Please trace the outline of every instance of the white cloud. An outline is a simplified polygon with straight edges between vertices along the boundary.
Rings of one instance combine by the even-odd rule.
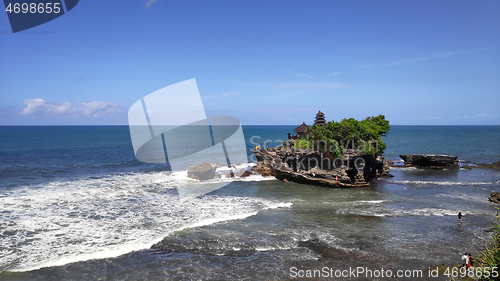
[[[399,65],[401,64],[412,63],[417,62],[430,60],[447,57],[461,54],[470,53],[470,51],[459,51],[457,52],[450,52],[442,54],[434,54],[424,57],[412,59],[404,60],[396,62],[390,63],[389,66]]]
[[[291,71],[290,69],[286,69],[287,72],[290,72],[297,76],[304,77],[316,80],[320,80],[327,77],[339,75],[341,73],[339,72],[333,72],[333,73],[322,76],[313,76],[308,74],[296,72]]]
[[[476,117],[487,117],[490,115],[486,114],[482,113],[483,114],[477,114]]]
[[[317,80],[317,78],[307,74],[299,73],[293,73],[297,76],[305,77]]]
[[[149,0],[145,3],[145,7],[147,11],[148,10],[150,6],[158,1],[159,0]]]
[[[99,101],[95,101],[87,103],[80,103],[73,105],[69,102],[64,102],[60,104],[52,103],[47,102],[40,98],[35,99],[26,99],[23,103],[27,106],[19,113],[28,116],[62,117],[78,118],[83,117],[93,118],[110,117],[120,113],[126,112],[125,108],[117,104]]]
[[[205,96],[202,98],[223,98],[235,95],[237,95],[240,93],[236,92],[228,92],[218,95]]]

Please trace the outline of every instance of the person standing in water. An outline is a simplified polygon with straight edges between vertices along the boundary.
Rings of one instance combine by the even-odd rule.
[[[459,211],[458,216],[458,222],[462,222],[462,215],[461,211]]]

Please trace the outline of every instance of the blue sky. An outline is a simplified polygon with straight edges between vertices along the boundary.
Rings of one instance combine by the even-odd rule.
[[[311,124],[317,111],[322,110],[329,121],[352,117],[359,119],[383,113],[392,124],[465,124],[500,125],[500,1],[296,1],[292,0],[238,1],[171,1],[167,0],[117,1],[81,1],[72,11],[52,21],[25,31],[12,34],[6,12],[0,12],[0,125],[38,125],[127,124],[127,109],[143,96],[166,86],[195,77],[208,115],[227,115],[239,118],[243,124]]]

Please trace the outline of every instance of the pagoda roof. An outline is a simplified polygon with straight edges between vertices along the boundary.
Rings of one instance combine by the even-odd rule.
[[[299,133],[303,133],[307,132],[308,128],[310,127],[304,123],[306,122],[304,122],[296,128],[295,127],[294,132]]]
[[[318,111],[318,114],[317,112],[314,124],[316,125],[317,124],[322,125],[326,125],[326,121],[325,118],[324,113],[320,111]]]

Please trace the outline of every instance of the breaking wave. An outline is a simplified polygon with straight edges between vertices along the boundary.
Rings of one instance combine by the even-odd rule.
[[[172,173],[168,172],[151,172],[149,173],[133,173],[84,178],[80,180],[55,182],[2,191],[0,195],[1,214],[3,218],[0,222],[0,271],[27,271],[52,266],[57,266],[84,260],[114,257],[150,247],[175,231],[255,216],[260,210],[290,207],[292,203],[249,197],[214,195],[206,195],[194,198],[180,199],[176,193],[176,188],[193,182],[185,172]],[[257,176],[250,176],[239,181],[257,181],[270,179]]]

